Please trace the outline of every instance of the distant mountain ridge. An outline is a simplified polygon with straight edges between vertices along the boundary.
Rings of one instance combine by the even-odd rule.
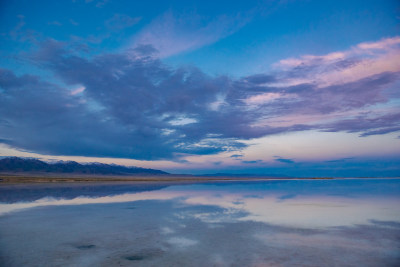
[[[163,175],[170,174],[160,170],[135,167],[129,167],[118,165],[113,165],[97,163],[80,164],[74,161],[62,161],[54,163],[47,163],[38,159],[13,157],[9,157],[0,159],[0,172],[35,172],[58,173],[85,174],[95,174],[118,175],[133,175],[140,174]]]
[[[200,176],[211,177],[236,177],[240,178],[245,177],[256,177],[275,178],[288,178],[290,177],[286,175],[276,174],[255,174],[247,173],[249,174],[243,173],[237,173],[239,174],[231,173],[213,173],[209,174],[204,174]]]

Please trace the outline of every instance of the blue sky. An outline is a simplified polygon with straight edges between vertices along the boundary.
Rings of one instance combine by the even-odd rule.
[[[214,3],[207,1],[77,1],[3,1],[0,6],[0,156],[31,156],[49,160],[75,160],[83,162],[96,161],[156,168],[176,173],[211,173],[215,172],[271,174],[305,176],[400,176],[400,96],[399,87],[400,64],[399,1],[218,1]]]

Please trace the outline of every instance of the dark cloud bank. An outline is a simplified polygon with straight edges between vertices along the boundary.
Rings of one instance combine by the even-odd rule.
[[[52,155],[71,155],[105,157],[119,157],[150,160],[159,159],[176,159],[185,154],[211,154],[223,151],[235,151],[245,147],[241,140],[294,131],[311,130],[356,132],[363,136],[388,133],[400,130],[400,112],[379,114],[359,113],[356,117],[344,118],[329,123],[300,124],[278,127],[258,123],[263,119],[276,119],[288,115],[327,115],[335,112],[355,110],[366,106],[389,101],[390,97],[383,92],[398,80],[399,73],[383,73],[350,83],[319,88],[312,84],[302,84],[294,86],[280,87],[271,86],[279,77],[300,75],[311,70],[301,68],[271,75],[260,74],[239,79],[222,76],[212,77],[193,67],[172,68],[162,63],[151,46],[141,46],[122,54],[104,54],[89,59],[70,50],[61,42],[47,41],[29,59],[36,65],[49,71],[65,84],[52,83],[34,75],[18,75],[7,69],[0,69],[0,142],[16,148]],[[276,93],[289,96],[251,106],[243,100],[264,93]],[[80,93],[72,92],[81,85],[87,89]]]

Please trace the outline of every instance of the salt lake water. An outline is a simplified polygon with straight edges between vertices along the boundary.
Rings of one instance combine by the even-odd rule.
[[[189,184],[145,183],[40,184],[0,185],[0,266],[400,266],[400,179],[334,179],[330,180],[280,180],[194,183]]]

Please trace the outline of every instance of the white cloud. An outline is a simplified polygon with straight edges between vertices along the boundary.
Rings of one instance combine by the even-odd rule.
[[[180,125],[178,126],[194,123],[198,122],[197,121],[196,119],[183,116],[179,116],[181,117],[178,117],[174,119],[169,121],[170,124],[174,126],[177,126]]]

